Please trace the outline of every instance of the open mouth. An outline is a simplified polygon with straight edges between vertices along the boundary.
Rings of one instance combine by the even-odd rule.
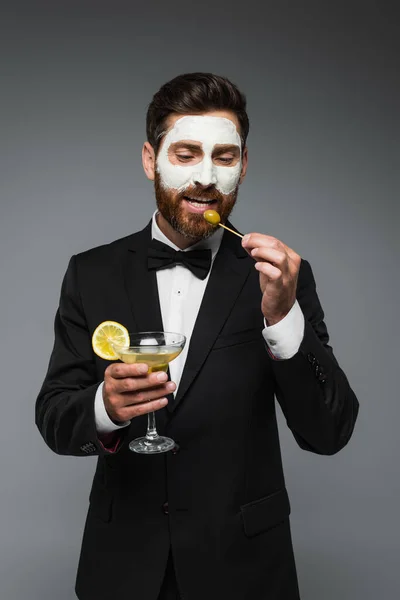
[[[196,208],[204,208],[204,210],[208,206],[217,202],[217,200],[215,199],[206,199],[196,198],[185,196],[184,195],[184,200],[185,200],[192,206]]]

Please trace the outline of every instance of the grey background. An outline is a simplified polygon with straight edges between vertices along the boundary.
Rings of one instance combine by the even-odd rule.
[[[334,457],[322,457],[299,450],[279,411],[283,458],[292,507],[291,522],[302,598],[306,600],[394,599],[399,592],[399,568],[398,368],[398,123],[399,92],[396,2],[289,2],[200,3],[70,2],[13,3],[13,10],[4,7],[1,22],[0,202],[1,326],[0,358],[2,391],[0,534],[0,597],[5,600],[71,600],[90,485],[96,458],[57,457],[46,447],[34,425],[34,403],[46,370],[53,341],[53,321],[62,280],[70,255],[136,231],[147,223],[155,206],[152,188],[141,168],[140,153],[145,134],[144,114],[154,92],[167,80],[185,71],[208,70],[230,77],[247,95],[251,122],[249,171],[231,220],[240,230],[265,232],[279,237],[312,263],[334,350],[361,403],[360,415],[350,444]]]

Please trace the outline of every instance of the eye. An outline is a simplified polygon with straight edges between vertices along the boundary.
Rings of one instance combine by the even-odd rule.
[[[193,159],[195,157],[192,155],[184,154],[186,155],[180,154],[176,154],[177,157],[180,161],[185,162]]]
[[[218,157],[216,160],[221,163],[225,164],[229,164],[232,163],[233,159],[233,157]]]

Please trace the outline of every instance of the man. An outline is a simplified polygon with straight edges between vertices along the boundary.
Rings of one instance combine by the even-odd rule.
[[[37,400],[36,423],[47,444],[56,453],[78,456],[98,455],[78,569],[76,592],[79,599],[162,600],[246,599],[297,600],[299,595],[289,522],[290,505],[283,475],[274,400],[275,394],[299,447],[318,454],[333,455],[346,445],[352,434],[358,411],[357,400],[332,352],[310,265],[284,243],[268,235],[254,232],[242,238],[204,221],[203,213],[207,208],[217,210],[224,225],[227,221],[246,173],[248,121],[245,97],[228,79],[210,74],[196,73],[178,77],[164,85],[154,97],[147,113],[147,140],[143,148],[143,167],[148,178],[154,181],[157,210],[147,228],[125,238],[72,257],[65,276],[55,323],[55,343],[46,378]],[[161,330],[185,333],[188,341],[182,354],[170,364],[169,374],[147,374],[147,366],[108,362],[94,355],[90,341],[95,328],[105,320],[116,320],[132,332]],[[145,433],[147,412],[157,410],[157,429],[177,441],[173,451],[147,457],[130,451],[128,442]],[[192,250],[203,251],[200,272],[192,267],[189,260]]]

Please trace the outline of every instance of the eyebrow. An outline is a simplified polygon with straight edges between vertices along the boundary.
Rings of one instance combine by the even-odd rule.
[[[213,154],[219,153],[221,154],[227,152],[232,152],[236,153],[240,152],[240,148],[236,145],[230,144],[220,144],[222,145],[218,145],[218,147],[213,150]]]
[[[201,146],[196,144],[192,144],[188,142],[176,142],[171,144],[171,147],[175,150],[182,148],[193,151],[193,152],[197,152],[202,150]]]

